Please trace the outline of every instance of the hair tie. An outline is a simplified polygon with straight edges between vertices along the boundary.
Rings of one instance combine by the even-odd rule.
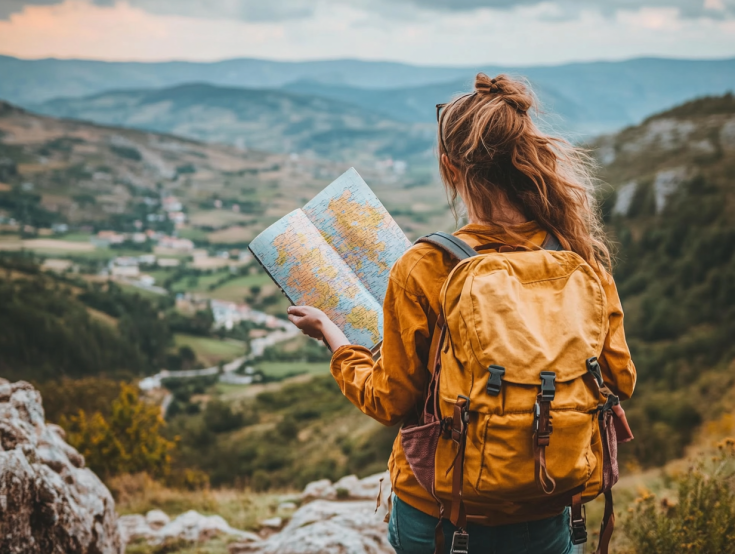
[[[484,83],[476,85],[476,90],[479,92],[489,94],[496,94],[502,92],[497,82],[497,78],[491,79],[489,84],[484,84]]]

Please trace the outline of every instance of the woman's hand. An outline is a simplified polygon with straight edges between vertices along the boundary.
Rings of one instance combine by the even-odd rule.
[[[322,311],[312,306],[290,306],[287,311],[289,320],[306,335],[318,340],[324,340],[324,329],[325,323],[330,321],[326,314]]]
[[[287,311],[289,320],[306,335],[315,339],[323,341],[334,352],[337,348],[350,343],[342,331],[324,312],[314,307],[308,306],[290,306]]]

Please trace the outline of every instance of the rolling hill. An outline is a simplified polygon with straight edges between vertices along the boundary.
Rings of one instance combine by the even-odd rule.
[[[224,87],[271,89],[284,87],[291,92],[341,100],[401,121],[429,123],[433,121],[433,106],[460,90],[466,90],[476,72],[521,74],[529,78],[549,110],[559,112],[565,119],[555,124],[570,132],[590,135],[617,130],[627,125],[638,123],[646,116],[696,97],[722,93],[735,88],[735,60],[675,60],[655,58],[641,58],[618,62],[573,63],[555,66],[504,67],[499,66],[433,67],[383,62],[344,60],[305,62],[280,62],[250,59],[239,59],[210,63],[173,62],[157,63],[111,63],[82,60],[24,60],[0,55],[0,97],[26,107],[39,104],[56,97],[77,98],[120,89],[164,89],[188,83],[204,83]]]
[[[431,157],[435,131],[434,124],[400,123],[373,111],[337,100],[276,90],[268,90],[218,87],[206,84],[188,84],[160,90],[132,90],[114,91],[77,99],[72,98],[52,100],[34,107],[35,111],[59,117],[79,119],[110,125],[132,127],[243,147],[283,153],[296,153],[354,163],[364,160],[392,157],[402,159],[426,159]]]
[[[648,118],[643,124],[599,140],[593,145],[601,163],[600,177],[613,186],[601,190],[610,236],[620,244],[615,276],[626,315],[626,332],[639,372],[639,385],[627,408],[636,440],[622,448],[623,455],[644,465],[657,465],[681,455],[701,422],[716,420],[735,408],[732,395],[735,384],[735,172],[735,97],[727,95],[693,101]]]

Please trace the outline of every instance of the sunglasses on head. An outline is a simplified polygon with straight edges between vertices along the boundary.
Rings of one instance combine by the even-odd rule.
[[[476,91],[474,92],[465,94],[448,103],[444,103],[436,104],[436,113],[437,121],[439,128],[439,135],[442,147],[444,152],[448,152],[444,139],[442,120],[444,111],[444,108],[459,101],[469,97],[473,96],[478,93]]]

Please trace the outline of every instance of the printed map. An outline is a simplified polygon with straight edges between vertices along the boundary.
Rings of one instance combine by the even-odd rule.
[[[411,245],[408,239],[372,191],[354,169],[350,169],[338,179],[320,193],[304,207],[303,211],[356,274],[382,306],[387,286],[389,272],[392,266]]]
[[[319,194],[301,210],[293,211],[267,229],[251,242],[250,249],[294,304],[314,306],[322,310],[340,327],[351,342],[373,349],[382,341],[382,304],[387,286],[390,268],[411,244],[405,235],[356,171],[351,169]]]

